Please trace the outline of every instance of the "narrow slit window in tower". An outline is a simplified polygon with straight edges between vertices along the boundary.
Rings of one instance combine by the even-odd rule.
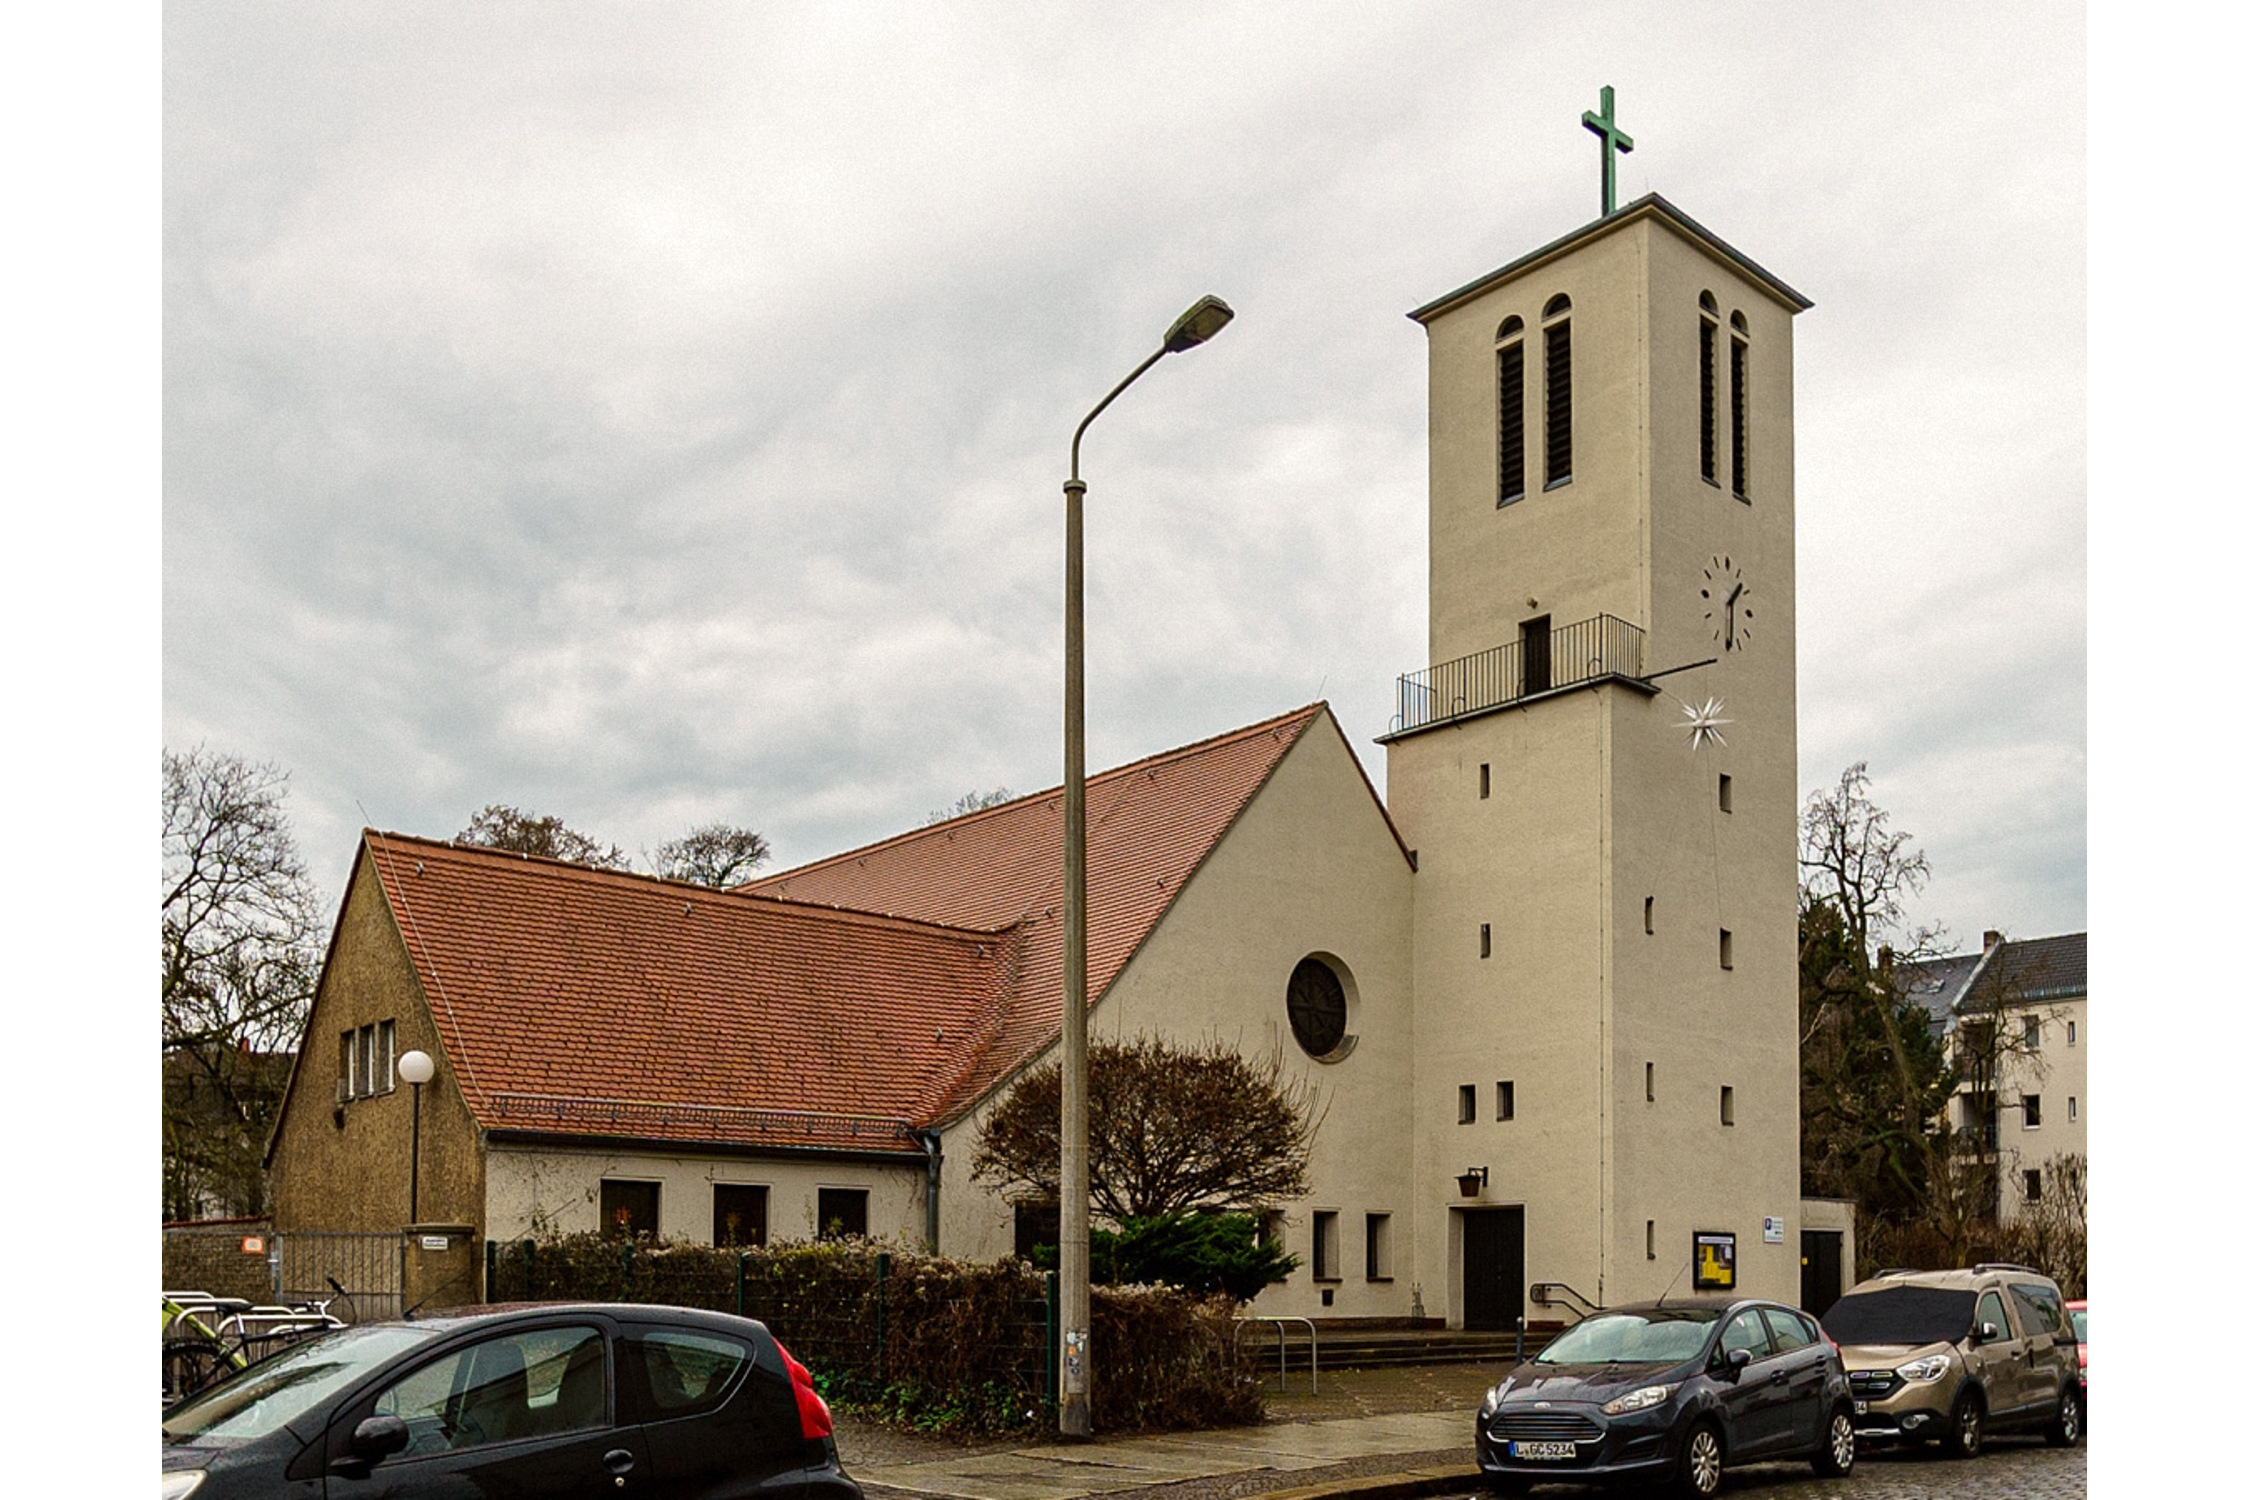
[[[1504,506],[1522,498],[1525,494],[1526,456],[1524,365],[1524,326],[1520,318],[1510,317],[1500,327],[1497,357],[1498,505]]]
[[[1570,482],[1573,476],[1571,347],[1568,298],[1559,296],[1548,303],[1547,316],[1553,320],[1544,326],[1545,366],[1545,489],[1552,490]]]
[[[1703,314],[1700,318],[1701,472],[1703,479],[1715,486],[1718,482],[1717,383],[1717,339],[1716,302],[1707,290],[1700,298]]]
[[[1747,467],[1746,415],[1747,358],[1748,354],[1746,323],[1741,313],[1731,315],[1736,334],[1731,340],[1730,401],[1732,486],[1734,495],[1745,502],[1749,499]]]

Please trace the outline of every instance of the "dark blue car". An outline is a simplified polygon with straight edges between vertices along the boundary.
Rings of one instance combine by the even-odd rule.
[[[1715,1495],[1727,1464],[1804,1457],[1824,1476],[1849,1474],[1856,1457],[1851,1395],[1839,1353],[1810,1315],[1772,1302],[1695,1298],[1606,1309],[1572,1326],[1488,1393],[1477,1417],[1476,1454],[1489,1491],[1519,1494],[1538,1481],[1670,1480],[1681,1495]]]
[[[451,1497],[660,1495],[688,1500],[860,1500],[860,1489],[839,1467],[829,1413],[807,1374],[761,1323],[667,1306],[553,1306],[345,1328],[290,1347],[165,1411],[163,1456],[165,1500],[230,1500],[234,1497]]]

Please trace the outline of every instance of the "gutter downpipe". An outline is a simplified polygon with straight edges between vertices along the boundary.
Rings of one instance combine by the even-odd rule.
[[[916,1129],[909,1132],[924,1150],[927,1160],[925,1231],[928,1252],[933,1255],[938,1253],[939,1231],[939,1198],[943,1158],[941,1133],[934,1129]]]

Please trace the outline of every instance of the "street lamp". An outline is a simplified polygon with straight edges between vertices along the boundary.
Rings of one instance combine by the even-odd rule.
[[[419,1223],[418,1202],[419,1135],[419,1101],[422,1087],[434,1077],[435,1065],[430,1055],[416,1048],[404,1054],[397,1061],[397,1073],[413,1088],[413,1113],[409,1224]]]
[[[1060,1431],[1065,1437],[1086,1438],[1092,1435],[1090,1412],[1089,1172],[1088,1168],[1086,893],[1083,645],[1083,500],[1087,487],[1079,475],[1079,445],[1088,426],[1115,398],[1166,354],[1181,352],[1209,340],[1233,318],[1232,310],[1216,296],[1203,296],[1171,325],[1160,347],[1103,398],[1079,425],[1072,439],[1070,479],[1066,482],[1065,713],[1065,913],[1062,1035],[1061,1210],[1059,1261],[1063,1347]]]

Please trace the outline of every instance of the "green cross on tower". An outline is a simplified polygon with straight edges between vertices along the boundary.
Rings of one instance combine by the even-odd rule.
[[[1606,85],[1601,88],[1601,108],[1599,114],[1589,111],[1581,115],[1584,126],[1602,138],[1602,213],[1605,218],[1615,211],[1615,157],[1618,152],[1631,152],[1635,143],[1615,126],[1613,87]]]

